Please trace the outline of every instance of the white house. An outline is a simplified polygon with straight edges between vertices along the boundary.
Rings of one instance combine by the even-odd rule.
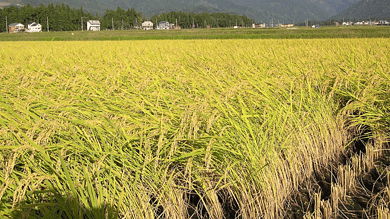
[[[168,21],[160,21],[157,27],[157,29],[170,29],[170,25]]]
[[[144,21],[142,24],[142,29],[144,30],[148,30],[153,29],[153,23],[150,21]]]
[[[20,23],[13,23],[9,25],[8,24],[9,29],[9,33],[16,33],[24,30],[24,25]]]
[[[91,20],[87,21],[87,31],[100,31],[100,21],[98,20]]]
[[[38,23],[38,24],[34,22],[28,24],[28,28],[27,28],[26,32],[42,32],[42,28],[41,24]]]

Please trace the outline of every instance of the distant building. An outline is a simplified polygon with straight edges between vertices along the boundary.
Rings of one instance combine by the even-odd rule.
[[[87,31],[100,31],[100,21],[98,20],[91,20],[87,21]]]
[[[348,22],[343,22],[342,24],[343,26],[347,26],[354,25],[354,22],[350,22],[352,21]]]
[[[157,27],[157,29],[170,29],[170,25],[168,21],[160,21]]]
[[[256,24],[252,24],[252,28],[265,28],[266,26],[266,24],[264,23],[258,23]]]
[[[294,24],[280,24],[279,28],[280,27],[283,27],[281,28],[285,27],[289,28],[294,27]]]
[[[13,23],[8,26],[9,28],[9,33],[15,33],[19,32],[24,31],[24,25],[20,23]]]
[[[179,25],[175,26],[177,25],[173,25],[172,29],[181,29],[181,26]]]
[[[153,29],[153,23],[150,21],[144,21],[142,24],[142,29],[145,30],[149,30]]]
[[[41,24],[33,22],[28,24],[26,32],[42,32],[42,28]]]

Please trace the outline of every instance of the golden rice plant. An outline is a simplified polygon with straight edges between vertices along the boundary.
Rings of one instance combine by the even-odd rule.
[[[4,217],[125,218],[277,218],[285,216],[285,204],[292,192],[312,174],[319,171],[341,153],[352,139],[350,130],[365,125],[378,132],[388,133],[387,113],[389,62],[382,57],[389,57],[389,39],[324,39],[320,40],[230,40],[95,42],[42,42],[0,43],[0,151],[0,215]]]

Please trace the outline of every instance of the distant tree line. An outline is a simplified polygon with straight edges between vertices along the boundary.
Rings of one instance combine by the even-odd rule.
[[[83,18],[83,29],[86,30],[86,22],[89,20],[100,20],[101,24],[101,29],[113,29],[112,25],[113,21],[116,29],[122,28],[122,20],[123,22],[123,28],[129,28],[137,25],[136,22],[141,23],[145,18],[141,13],[137,13],[134,8],[125,11],[118,7],[116,11],[112,10],[107,10],[105,14],[101,17],[84,12],[82,7],[78,9],[69,7],[68,5],[63,4],[59,5],[49,4],[46,6],[42,4],[38,7],[33,7],[29,4],[23,7],[12,6],[0,10],[0,32],[4,32],[6,30],[5,19],[6,15],[8,25],[12,23],[23,23],[26,28],[28,23],[33,22],[40,23],[42,26],[42,31],[47,31],[47,18],[50,31],[68,31],[81,30],[81,21]]]
[[[5,16],[7,16],[8,25],[12,23],[23,23],[26,28],[28,23],[33,22],[40,23],[44,32],[47,28],[47,17],[50,30],[55,31],[62,31],[81,30],[81,17],[83,17],[84,21],[91,19],[96,19],[99,17],[94,16],[89,13],[85,13],[82,8],[79,9],[71,8],[67,5],[64,4],[58,5],[49,4],[46,6],[42,4],[38,7],[33,7],[29,4],[23,7],[14,6],[3,8],[5,9],[0,10],[0,31],[3,32],[6,30],[5,20]],[[86,29],[86,22],[84,22],[84,29]]]
[[[140,26],[141,26],[142,22],[147,19],[146,18],[142,12],[138,12],[133,8],[126,10],[121,9],[119,6],[116,11],[107,9],[104,15],[99,19],[101,23],[101,29],[125,29],[134,28]],[[111,25],[114,24],[114,26]]]
[[[171,12],[169,13],[163,13],[159,15],[154,15],[150,18],[155,27],[161,21],[167,21],[170,23],[176,24],[176,19],[178,25],[182,28],[205,28],[209,25],[211,28],[224,27],[231,27],[236,25],[239,26],[249,27],[253,24],[253,20],[244,15],[243,16],[239,15],[230,14],[224,13],[202,13],[196,14],[192,12],[186,13],[188,12]]]
[[[68,31],[81,30],[81,19],[83,19],[83,29],[86,30],[86,22],[89,20],[100,20],[102,30],[107,29],[125,29],[134,28],[141,25],[141,23],[147,19],[142,12],[138,12],[133,8],[124,10],[119,7],[115,10],[107,10],[103,16],[99,17],[98,14],[94,15],[84,12],[82,7],[78,9],[70,7],[64,4],[49,4],[45,7],[44,3],[37,7],[33,7],[29,4],[23,7],[11,6],[0,10],[0,32],[6,31],[5,18],[6,16],[8,25],[12,23],[23,23],[26,28],[28,23],[32,22],[41,23],[43,32],[47,30],[47,18],[50,31]],[[182,28],[193,28],[191,27],[205,28],[209,26],[213,28],[220,27],[230,27],[236,25],[250,26],[253,20],[245,16],[223,13],[200,13],[196,14],[192,12],[170,12],[152,16],[150,20],[154,23],[154,28],[161,21],[167,21],[176,25],[176,19],[178,25]]]

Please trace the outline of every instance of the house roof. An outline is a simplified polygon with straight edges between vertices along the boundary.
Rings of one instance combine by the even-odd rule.
[[[98,20],[89,20],[88,23],[90,23],[92,25],[100,25],[100,21]]]
[[[33,22],[28,24],[30,26],[39,26],[41,24]]]
[[[13,23],[7,26],[13,26],[11,27],[16,26],[25,26],[23,24],[19,23]]]

